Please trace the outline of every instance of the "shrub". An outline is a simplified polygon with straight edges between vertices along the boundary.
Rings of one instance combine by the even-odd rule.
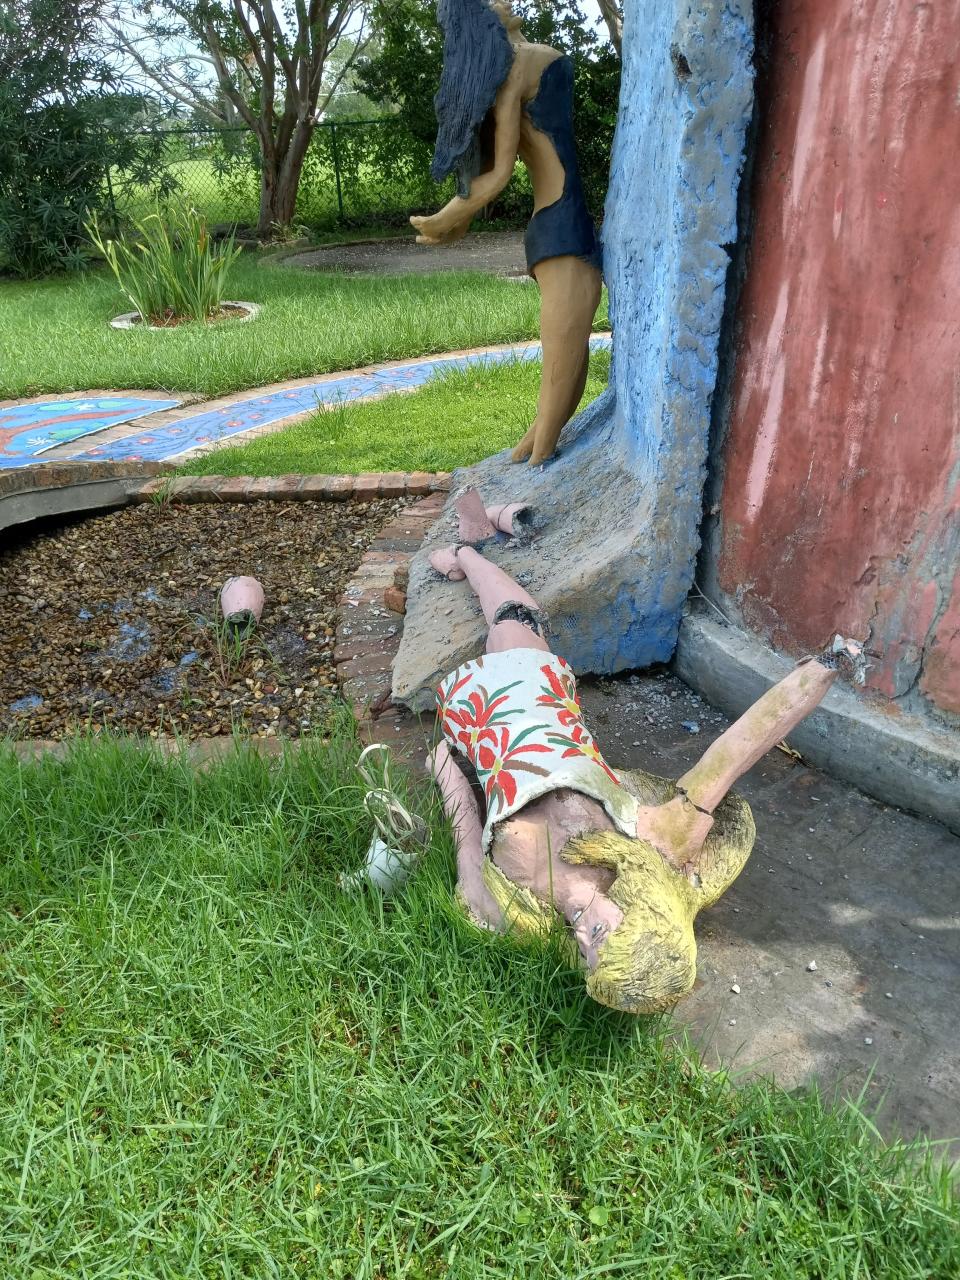
[[[163,140],[139,127],[148,121],[151,108],[139,96],[114,92],[115,73],[94,50],[100,0],[0,0],[0,268],[28,277],[83,264],[87,243],[83,225],[90,212],[109,207],[108,174],[113,167],[123,170],[133,182],[164,190],[164,179],[157,180]]]
[[[203,320],[212,316],[223,303],[229,269],[241,252],[233,237],[217,242],[212,240],[204,218],[191,208],[171,210],[165,218],[158,210],[133,223],[133,235],[117,240],[105,236],[95,215],[88,224],[90,240],[106,260],[126,298],[145,321],[162,325],[184,319]]]

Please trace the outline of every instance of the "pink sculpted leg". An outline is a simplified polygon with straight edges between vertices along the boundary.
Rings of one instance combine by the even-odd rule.
[[[488,625],[487,652],[501,652],[516,648],[538,649],[544,652],[551,652],[545,639],[530,627],[516,620],[496,621],[497,612],[505,604],[522,605],[535,614],[540,612],[536,602],[517,582],[497,566],[488,561],[472,548],[464,547],[457,552],[457,563],[464,572],[479,601]]]
[[[468,543],[479,542],[495,535],[497,531],[486,510],[479,492],[473,488],[468,488],[456,498],[454,505],[459,517],[459,534],[462,541]]]

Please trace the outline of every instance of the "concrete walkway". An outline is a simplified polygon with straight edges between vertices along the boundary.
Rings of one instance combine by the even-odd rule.
[[[678,1007],[676,1022],[688,1030],[711,1066],[721,1062],[747,1074],[770,1074],[787,1090],[817,1081],[828,1096],[855,1097],[865,1090],[864,1104],[885,1134],[952,1139],[951,1158],[960,1156],[960,840],[941,826],[885,806],[774,749],[738,785],[755,811],[758,843],[744,873],[716,907],[699,918],[699,979],[694,993]],[[643,676],[581,682],[586,715],[606,757],[616,764],[679,777],[729,722],[673,676]]]
[[[440,247],[417,245],[409,227],[401,237],[316,248],[286,256],[278,262],[278,266],[361,274],[392,275],[419,275],[468,271],[476,271],[533,282],[527,274],[523,232],[474,232],[452,244]]]

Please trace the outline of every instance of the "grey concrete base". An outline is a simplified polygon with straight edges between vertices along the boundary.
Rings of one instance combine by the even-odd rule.
[[[635,601],[666,590],[677,600],[685,594],[688,563],[664,566],[643,543],[644,532],[656,522],[652,493],[624,463],[609,420],[602,413],[610,397],[602,396],[565,429],[558,457],[545,467],[514,466],[505,452],[454,474],[453,488],[474,485],[489,506],[516,501],[529,504],[533,515],[529,539],[519,543],[502,538],[483,545],[483,554],[532,594],[549,618],[551,645],[577,670],[616,671],[667,660],[674,644],[675,617],[655,615],[639,620]],[[403,638],[393,669],[393,697],[418,712],[433,707],[437,683],[452,669],[483,651],[487,628],[475,595],[465,582],[446,582],[428,565],[429,552],[459,540],[453,495],[411,566]],[[609,494],[608,502],[596,501],[599,493]]]
[[[131,494],[144,483],[145,475],[92,480],[51,488],[28,489],[0,497],[0,533],[10,528],[45,518],[102,511],[124,506],[131,500]]]
[[[869,700],[839,683],[831,690],[819,709],[790,734],[790,742],[809,762],[846,781],[884,802],[935,818],[955,832],[960,832],[960,735]],[[682,621],[674,663],[679,678],[729,715],[737,716],[791,669],[794,661],[774,652],[755,638],[704,613],[691,613]]]

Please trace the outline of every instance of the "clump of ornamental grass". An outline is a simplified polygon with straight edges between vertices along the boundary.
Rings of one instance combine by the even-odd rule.
[[[93,245],[104,258],[122,291],[144,323],[171,327],[183,321],[207,321],[222,310],[230,268],[241,252],[233,236],[215,242],[203,216],[191,207],[152,212],[133,222],[129,233],[115,239],[106,234],[95,215],[86,225]]]

